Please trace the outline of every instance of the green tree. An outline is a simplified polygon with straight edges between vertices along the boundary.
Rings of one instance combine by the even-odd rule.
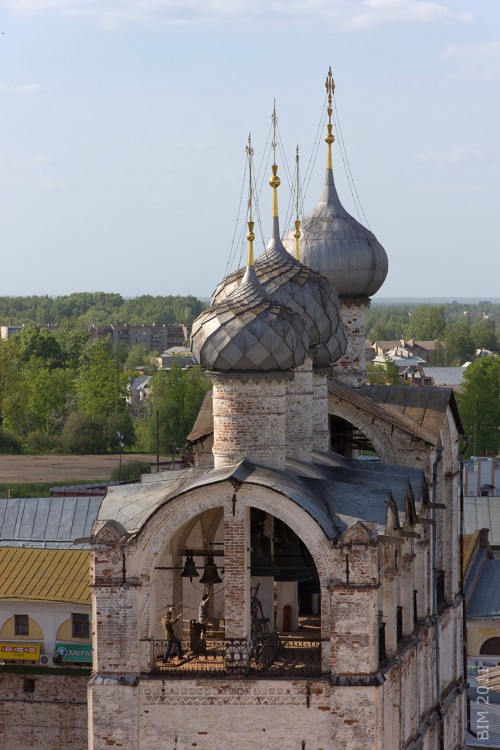
[[[26,405],[32,421],[31,429],[47,432],[53,432],[73,404],[73,400],[75,393],[75,385],[73,372],[66,368],[49,369],[43,360],[32,358],[29,363],[25,366],[24,371],[28,387],[28,392]]]
[[[470,328],[471,337],[475,349],[486,349],[494,352],[498,351],[498,344],[495,321],[492,319],[482,319],[474,321]]]
[[[79,365],[82,354],[84,349],[90,341],[90,335],[87,330],[78,323],[73,320],[66,320],[54,334],[62,350],[64,361],[66,366],[76,371]]]
[[[470,435],[470,441],[469,452],[476,455],[488,453],[498,454],[500,447],[500,356],[492,355],[477,360],[465,369],[462,392],[457,395],[459,410],[466,434]]]
[[[145,461],[137,460],[124,461],[121,466],[114,468],[111,474],[111,480],[124,482],[127,481],[139,481],[142,475],[151,473],[151,465]]]
[[[205,393],[210,388],[210,384],[199,367],[194,367],[188,370],[183,370],[178,366],[174,364],[170,371],[159,371],[153,377],[151,382],[152,404],[152,417],[150,423],[150,444],[152,448],[155,444],[156,438],[156,412],[159,411],[159,437],[160,449],[162,453],[169,453],[178,448],[182,448],[198,414]]]
[[[124,409],[126,392],[127,378],[123,372],[120,363],[112,356],[109,340],[97,339],[85,348],[81,358],[81,362],[76,379],[76,390],[79,410],[91,416],[100,417],[106,417],[111,414]]]
[[[60,344],[55,335],[45,328],[40,328],[34,325],[28,325],[21,331],[16,336],[19,348],[19,358],[21,362],[27,362],[32,358],[38,358],[43,360],[49,369],[60,367],[64,365],[64,355]]]
[[[368,383],[372,385],[376,384],[383,385],[401,385],[401,381],[398,368],[388,355],[384,355],[385,364],[375,364],[372,362],[367,362],[366,367],[366,378]]]
[[[407,336],[414,339],[432,341],[443,338],[446,328],[446,320],[444,306],[437,306],[419,305],[410,314],[409,322],[407,330]]]
[[[470,358],[474,354],[475,348],[472,339],[468,320],[461,320],[449,326],[447,330],[445,340],[446,360],[448,365],[457,364]]]
[[[124,447],[129,448],[134,444],[135,438],[134,424],[131,416],[128,410],[121,410],[108,415],[104,423],[105,430],[106,444],[109,449],[118,452]]]
[[[22,370],[19,358],[19,346],[15,337],[9,340],[0,340],[0,430],[3,426],[9,426],[15,429],[22,419],[22,415],[25,410],[26,400],[28,390],[26,379]]]
[[[151,352],[149,348],[146,344],[135,344],[131,346],[124,363],[125,368],[129,369],[133,369],[137,367],[146,366],[150,367],[151,357]]]
[[[61,434],[61,446],[64,452],[82,454],[103,452],[106,448],[106,438],[102,419],[80,412],[74,412],[69,415]]]

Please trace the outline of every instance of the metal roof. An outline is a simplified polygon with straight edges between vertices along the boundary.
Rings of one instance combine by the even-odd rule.
[[[89,550],[28,549],[17,547],[1,547],[0,552],[0,599],[15,600],[27,600],[68,602],[78,604],[90,604],[91,598],[89,586]]]
[[[79,496],[77,497],[21,498],[0,499],[0,546],[44,546],[64,548],[74,547],[74,539],[90,536],[92,525],[97,516],[102,500],[102,496]]]
[[[466,534],[470,534],[479,529],[486,528],[490,530],[489,538],[491,546],[500,546],[500,510],[498,497],[476,497],[468,496],[464,498],[464,530]]]
[[[425,490],[423,472],[419,469],[382,465],[338,457],[345,465],[336,465],[333,453],[330,463],[325,458],[323,463],[309,464],[289,460],[284,471],[255,465],[246,459],[237,464],[218,468],[199,468],[165,473],[164,478],[139,484],[111,488],[101,506],[99,518],[103,520],[114,519],[123,525],[129,533],[137,532],[162,505],[187,492],[206,486],[229,480],[262,486],[287,497],[313,517],[330,539],[335,539],[349,526],[359,520],[375,521],[382,532],[385,528],[388,504],[393,497],[401,515],[405,515],[409,488],[411,487],[418,507]]]
[[[212,434],[214,429],[213,422],[213,412],[212,391],[208,390],[205,394],[202,404],[192,429],[186,440],[193,442]]]
[[[461,385],[463,381],[464,369],[463,367],[432,367],[422,366],[421,369],[425,377],[432,377],[436,386],[456,386]]]
[[[451,407],[459,433],[463,435],[463,429],[457,407],[454,394],[451,388],[440,388],[429,386],[422,386],[415,388],[403,386],[365,385],[358,388],[357,392],[374,402],[382,404],[401,415],[410,419],[415,424],[434,437],[435,443],[441,429],[447,408]]]
[[[486,560],[483,564],[477,585],[467,606],[467,615],[468,619],[491,618],[495,619],[500,617],[500,560]]]
[[[349,403],[370,413],[378,419],[388,422],[432,445],[436,444],[448,405],[452,410],[459,432],[463,431],[452,389],[427,386],[412,388],[405,386],[389,386],[365,385],[358,389],[351,389],[330,378],[328,385],[329,391]],[[193,442],[213,433],[212,391],[208,391],[188,439]]]

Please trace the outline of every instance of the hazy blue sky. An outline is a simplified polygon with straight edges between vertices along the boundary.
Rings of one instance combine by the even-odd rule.
[[[389,254],[389,276],[378,297],[500,297],[500,173],[499,166],[500,98],[500,2],[494,0],[124,0],[3,0],[0,5],[0,157],[1,295],[60,294],[88,290],[116,291],[124,295],[186,293],[207,297],[224,274],[233,245],[245,168],[245,144],[251,130],[257,168],[267,151],[272,108],[276,97],[280,138],[292,167],[297,143],[301,146],[301,174],[306,175],[325,105],[324,79],[331,64],[336,85],[335,102],[355,186],[370,227]],[[323,141],[309,182],[304,187],[304,213],[310,212],[321,194],[326,153]],[[356,215],[337,142],[334,146],[334,168],[338,190],[346,209]],[[265,240],[270,232],[271,191],[266,182],[258,200]],[[280,205],[283,230],[290,191],[280,155]],[[263,247],[259,229],[257,252]]]

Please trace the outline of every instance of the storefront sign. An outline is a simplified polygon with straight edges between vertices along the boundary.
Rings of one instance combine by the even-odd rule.
[[[64,662],[92,663],[92,648],[91,644],[70,643],[64,642],[56,642],[55,647],[56,656],[61,657],[61,661]]]
[[[40,644],[20,643],[0,643],[0,661],[13,660],[39,660],[40,654]]]

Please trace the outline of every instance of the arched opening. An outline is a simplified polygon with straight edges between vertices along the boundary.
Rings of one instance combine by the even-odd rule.
[[[355,458],[360,455],[377,456],[377,453],[372,442],[361,429],[339,415],[333,414],[329,414],[329,422],[331,441],[331,450],[341,455],[351,458]]]
[[[252,607],[252,635],[257,638],[268,632],[276,632],[282,637],[320,637],[320,587],[318,574],[311,554],[298,535],[283,521],[258,509],[251,508],[251,583]],[[262,628],[259,622],[259,612],[264,620]]]
[[[234,538],[228,533],[222,507],[211,508],[188,520],[170,536],[155,563],[155,573],[150,600],[153,610],[153,672],[174,676],[210,676],[234,674],[281,676],[289,674],[321,674],[321,639],[320,582],[312,556],[300,538],[284,521],[261,509],[246,505],[245,532],[239,544],[244,553],[237,560],[244,586],[234,595],[234,579],[225,568],[234,565]],[[248,624],[235,634],[234,622],[239,619]]]
[[[482,645],[480,649],[480,655],[493,655],[497,656],[500,655],[500,637],[493,637],[486,640]]]

